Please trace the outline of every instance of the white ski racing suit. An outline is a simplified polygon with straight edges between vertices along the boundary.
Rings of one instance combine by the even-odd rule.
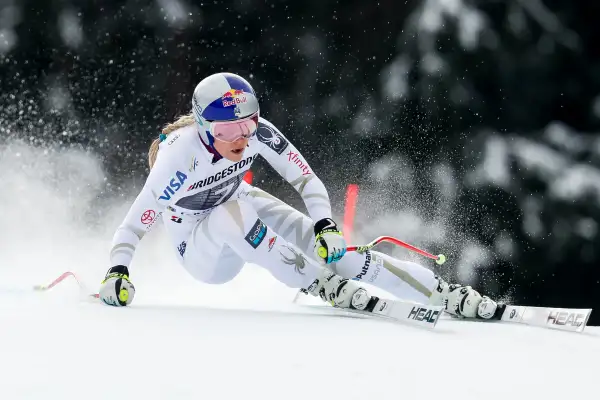
[[[269,270],[274,277],[290,287],[307,288],[317,276],[320,268],[313,255],[314,238],[313,221],[331,217],[331,206],[326,188],[297,149],[273,124],[261,117],[256,135],[250,139],[241,161],[233,162],[214,155],[198,136],[196,123],[171,133],[161,144],[157,158],[143,187],[114,236],[110,256],[110,264],[129,266],[137,246],[144,234],[151,230],[161,216],[172,245],[185,269],[195,278],[206,283],[221,284],[233,279],[247,262],[255,263]],[[415,263],[398,260],[374,250],[363,254],[349,252],[338,262],[328,267],[343,277],[370,283],[404,299],[427,303],[437,283],[432,271]],[[285,179],[297,190],[306,205],[310,218],[266,192],[245,182],[243,177],[259,154]]]

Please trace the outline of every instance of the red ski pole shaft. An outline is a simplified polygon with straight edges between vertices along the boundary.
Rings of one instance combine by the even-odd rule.
[[[356,251],[361,253],[372,248],[378,244],[385,241],[401,246],[409,250],[417,253],[428,258],[435,260],[437,264],[441,265],[447,260],[444,254],[434,255],[416,247],[396,238],[389,236],[382,236],[365,245],[361,246],[351,246],[347,247],[347,251]]]

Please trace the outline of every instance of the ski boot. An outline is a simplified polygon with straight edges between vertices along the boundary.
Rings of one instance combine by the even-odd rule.
[[[378,298],[370,296],[366,289],[362,288],[355,282],[342,277],[332,272],[323,266],[321,273],[305,291],[316,297],[317,296],[334,307],[347,308],[361,310],[368,310],[369,305],[371,309]]]
[[[506,305],[499,304],[487,296],[483,296],[470,286],[464,286],[457,284],[449,284],[440,277],[436,276],[438,283],[437,287],[430,298],[431,305],[443,306],[448,314],[458,318],[493,319],[499,319]]]

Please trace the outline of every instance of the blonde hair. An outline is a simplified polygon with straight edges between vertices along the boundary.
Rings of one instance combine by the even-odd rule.
[[[150,169],[152,168],[155,162],[158,152],[160,143],[165,140],[168,135],[174,131],[187,126],[192,125],[195,121],[194,117],[192,113],[180,116],[177,120],[171,123],[166,125],[163,129],[161,135],[151,143],[148,153],[148,160]]]

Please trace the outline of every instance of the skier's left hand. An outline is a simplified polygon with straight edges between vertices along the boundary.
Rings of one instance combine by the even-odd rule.
[[[320,262],[324,264],[328,264],[339,261],[343,257],[346,252],[346,241],[337,227],[336,223],[331,218],[324,218],[314,224],[315,240],[315,248],[314,246],[315,255]]]

